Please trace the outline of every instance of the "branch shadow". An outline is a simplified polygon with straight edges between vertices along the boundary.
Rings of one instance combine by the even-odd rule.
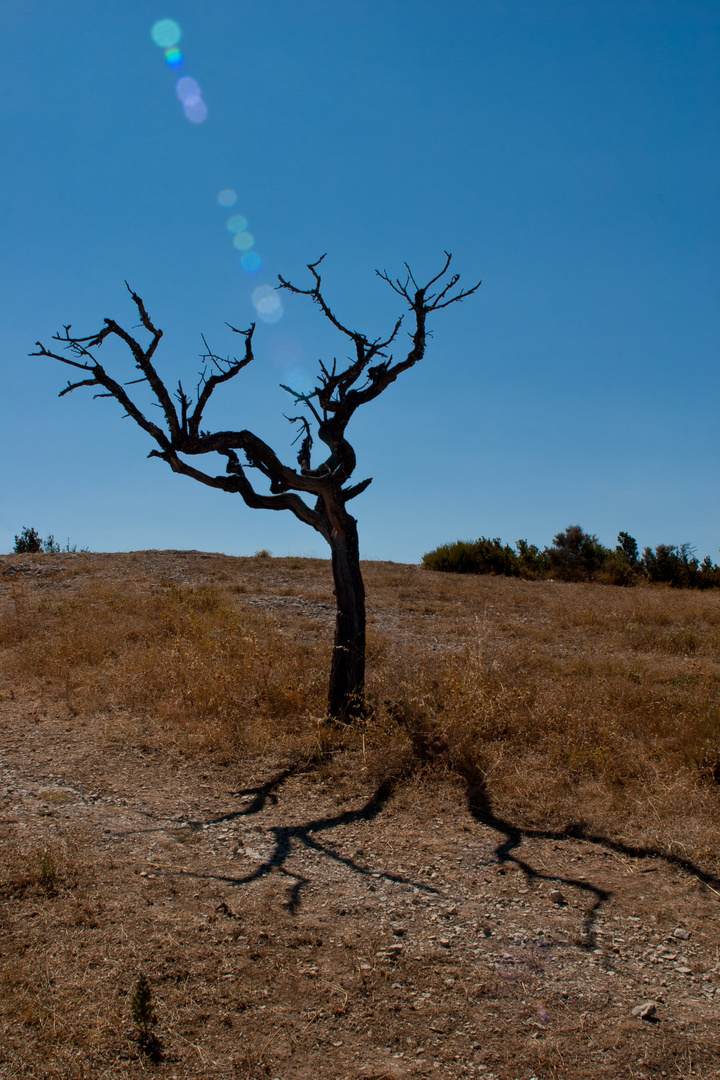
[[[252,797],[252,802],[238,810],[212,818],[207,821],[189,820],[185,823],[192,829],[202,829],[204,825],[213,824],[220,824],[259,813],[264,809],[268,802],[272,805],[277,805],[278,799],[276,792],[289,777],[297,773],[297,768],[289,767],[283,770],[263,784],[230,793],[236,797]]]
[[[468,811],[476,822],[501,834],[502,838],[493,851],[498,864],[511,863],[519,868],[529,882],[545,881],[577,890],[589,900],[577,945],[587,951],[598,946],[594,928],[599,911],[614,895],[612,891],[593,884],[585,879],[540,871],[518,853],[524,840],[539,839],[562,841],[581,840],[634,859],[656,859],[681,870],[720,894],[720,880],[686,857],[662,851],[652,846],[627,843],[590,830],[584,822],[575,822],[561,829],[545,829],[515,824],[495,813],[484,775],[478,767],[456,768],[452,770],[465,781]],[[399,772],[384,779],[361,807],[334,815],[315,818],[300,824],[272,826],[269,831],[274,840],[271,854],[245,875],[225,875],[180,869],[169,873],[204,880],[213,880],[234,886],[248,885],[274,872],[280,872],[293,882],[285,905],[292,914],[299,909],[303,890],[311,884],[311,879],[288,868],[287,863],[294,849],[304,849],[326,858],[364,879],[380,877],[389,882],[408,886],[428,895],[442,896],[442,890],[398,873],[371,870],[322,843],[318,835],[343,826],[376,819],[384,809],[406,774]],[[261,784],[234,792],[234,796],[251,799],[249,803],[239,809],[202,820],[183,818],[179,820],[194,831],[259,814],[269,805],[278,805],[278,792],[286,780],[299,772],[299,766],[284,769]],[[158,829],[143,829],[130,832],[150,832]]]
[[[262,812],[268,802],[275,806],[278,801],[277,791],[287,778],[299,771],[290,766],[260,785],[230,793],[237,797],[252,797],[252,802],[236,811],[204,820],[188,818],[183,816],[173,819],[175,823],[185,825],[196,833],[208,825],[220,824]],[[115,832],[116,836],[124,836],[163,831],[167,827],[159,824],[152,828],[138,829],[128,829]],[[134,812],[155,822],[159,820],[157,813],[137,808]]]
[[[474,769],[464,777],[468,810],[475,821],[500,833],[505,838],[497,846],[494,853],[499,863],[511,862],[521,870],[529,881],[544,880],[578,890],[590,898],[591,903],[584,916],[582,934],[577,943],[579,947],[588,950],[595,948],[598,943],[593,929],[600,908],[613,896],[612,891],[591,884],[586,880],[540,872],[516,853],[524,839],[581,840],[635,859],[657,859],[682,870],[715,891],[720,885],[720,879],[702,869],[689,859],[675,854],[663,852],[656,847],[626,843],[589,830],[583,822],[577,822],[556,830],[519,826],[501,817],[494,811],[484,776]]]
[[[270,827],[274,840],[272,853],[250,873],[242,876],[224,875],[186,871],[178,871],[184,876],[217,881],[236,886],[247,885],[275,871],[279,871],[293,880],[285,907],[294,914],[300,905],[303,888],[311,884],[311,879],[288,869],[286,865],[295,845],[323,856],[363,878],[382,878],[393,883],[409,886],[431,895],[440,895],[440,890],[424,883],[411,880],[403,875],[386,871],[379,872],[367,869],[348,856],[342,855],[323,844],[316,838],[316,834],[362,821],[372,821],[382,813],[401,780],[401,774],[385,778],[361,807],[335,815],[316,818],[301,824]],[[213,819],[208,822],[188,823],[201,828],[206,824],[217,824],[259,812],[264,804],[263,798],[270,796],[277,802],[274,791],[292,770],[287,770],[258,789],[248,789],[237,794],[257,794],[251,806]]]
[[[299,873],[288,869],[286,864],[296,844],[331,860],[364,878],[383,878],[394,883],[407,885],[431,895],[440,895],[440,890],[420,882],[413,881],[400,874],[370,870],[349,857],[340,854],[320,842],[314,835],[342,826],[375,819],[384,809],[403,777],[400,773],[382,781],[373,793],[360,808],[332,816],[316,818],[304,823],[290,826],[274,826],[269,830],[274,839],[272,854],[250,873],[241,876],[217,874],[186,870],[168,871],[172,875],[218,881],[234,886],[248,885],[273,872],[280,872],[293,881],[285,906],[293,914],[299,909],[303,887],[311,885],[311,880]],[[180,818],[175,820],[198,833],[209,826],[219,825],[258,814],[269,805],[278,805],[278,791],[286,780],[299,772],[299,767],[287,767],[260,785],[242,789],[231,794],[237,797],[251,798],[250,803],[237,810],[204,819]],[[151,828],[132,829],[116,832],[117,836],[164,831],[166,826],[158,824]],[[146,817],[157,821],[156,815],[145,811],[139,811]]]

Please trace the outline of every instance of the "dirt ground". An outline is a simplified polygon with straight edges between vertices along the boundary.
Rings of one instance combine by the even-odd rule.
[[[299,1080],[405,1080],[471,1077],[486,1080],[720,1077],[720,882],[691,861],[603,837],[544,832],[480,814],[458,781],[361,784],[361,794],[339,789],[320,770],[282,767],[269,756],[227,764],[193,759],[124,738],[107,716],[75,715],[68,702],[44,700],[37,686],[4,678],[0,685],[0,841],[5,868],[0,900],[0,1078],[75,1079],[132,1077]],[[141,971],[151,981],[160,1051],[156,1062],[140,1052],[129,1001]],[[244,602],[291,603],[269,570],[247,587]],[[3,581],[39,579],[36,562],[10,557],[2,561]],[[184,580],[202,581],[203,557],[166,553],[163,572],[174,559]]]

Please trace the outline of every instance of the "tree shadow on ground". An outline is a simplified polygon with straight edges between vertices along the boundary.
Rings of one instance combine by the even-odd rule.
[[[580,840],[634,859],[654,859],[681,870],[720,895],[720,880],[686,857],[661,851],[657,847],[627,843],[591,830],[581,821],[556,829],[522,826],[499,816],[494,810],[484,775],[477,766],[454,770],[465,782],[468,811],[477,823],[500,834],[503,838],[493,851],[498,864],[512,863],[522,871],[529,883],[544,882],[576,890],[588,900],[577,945],[588,950],[597,947],[594,926],[600,908],[613,896],[612,891],[594,885],[585,879],[540,871],[517,852],[525,840]],[[271,826],[268,831],[274,839],[271,853],[249,873],[241,876],[184,870],[177,874],[238,886],[247,885],[274,872],[283,873],[292,883],[285,906],[292,914],[298,910],[303,890],[312,880],[286,866],[294,849],[305,849],[326,858],[363,878],[377,878],[414,888],[428,895],[443,896],[441,889],[398,873],[371,870],[322,843],[318,837],[331,830],[363,821],[372,821],[382,813],[399,785],[408,776],[401,771],[384,779],[361,807],[334,815],[315,818],[300,824]],[[182,820],[194,831],[259,814],[270,804],[277,805],[279,790],[288,778],[298,773],[300,767],[288,767],[261,784],[234,792],[234,796],[251,799],[249,803],[239,809],[203,820]]]
[[[295,846],[303,847],[336,863],[365,878],[379,877],[397,884],[404,884],[431,895],[441,895],[440,890],[422,882],[413,881],[401,874],[384,871],[379,873],[361,865],[348,856],[340,854],[320,842],[316,835],[336,828],[375,819],[382,813],[401,780],[403,775],[388,776],[381,782],[370,797],[360,808],[335,815],[316,818],[301,824],[286,826],[273,826],[269,830],[273,837],[273,849],[269,857],[248,874],[242,877],[185,871],[183,875],[219,881],[234,885],[247,885],[275,871],[282,873],[293,880],[285,906],[292,914],[298,910],[303,888],[311,884],[310,879],[287,868],[286,864]],[[200,828],[209,824],[218,824],[261,812],[268,798],[277,803],[275,791],[295,770],[287,769],[259,787],[246,789],[235,794],[242,796],[254,796],[252,803],[238,811],[216,817],[206,822],[189,822],[191,827]]]
[[[484,775],[477,769],[465,770],[466,795],[468,809],[475,821],[501,834],[504,838],[494,850],[499,864],[511,862],[524,873],[528,882],[546,881],[578,890],[592,901],[584,914],[582,935],[576,944],[588,950],[596,947],[594,925],[599,909],[613,896],[612,892],[591,884],[586,880],[544,873],[532,866],[527,860],[520,857],[517,851],[525,839],[540,839],[561,841],[578,840],[636,859],[653,859],[682,870],[715,892],[720,886],[720,879],[699,867],[691,860],[681,856],[661,851],[657,847],[627,843],[590,830],[586,823],[579,821],[560,829],[548,829],[520,826],[497,815],[493,808]]]

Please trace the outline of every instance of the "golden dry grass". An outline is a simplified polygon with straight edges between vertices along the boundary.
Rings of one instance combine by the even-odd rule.
[[[395,564],[369,563],[365,568],[369,600],[368,695],[373,712],[364,724],[349,732],[322,725],[332,624],[332,598],[327,564],[319,560],[206,558],[172,582],[133,556],[104,557],[126,563],[114,573],[98,574],[103,556],[68,559],[46,589],[33,588],[16,574],[6,595],[0,638],[8,671],[35,681],[40,701],[63,700],[70,713],[104,713],[107,733],[173,748],[180,754],[217,754],[227,760],[249,752],[287,761],[315,760],[340,783],[351,781],[360,759],[372,771],[454,776],[484,788],[494,810],[526,826],[562,828],[572,825],[695,858],[717,871],[720,831],[720,707],[718,698],[720,605],[714,592],[458,577]],[[46,555],[31,565],[51,566]]]
[[[365,564],[369,609],[368,720],[348,730],[322,723],[334,612],[329,567],[321,560],[249,558],[151,552],[122,555],[0,558],[0,690],[10,777],[0,825],[0,1076],[44,1079],[139,1076],[151,1068],[138,1049],[128,1006],[140,971],[150,974],[168,1054],[158,1077],[427,1076],[425,1065],[407,1073],[378,1065],[394,1023],[393,1048],[446,1043],[445,1076],[457,1076],[457,1062],[471,1058],[457,1016],[476,1024],[483,1055],[508,1080],[531,1073],[596,1080],[599,1052],[618,1054],[617,1076],[669,1075],[700,1055],[706,1077],[715,1074],[714,1028],[671,1026],[688,994],[715,990],[714,939],[700,932],[715,912],[720,843],[717,598],[714,594],[486,578],[458,578],[385,562]],[[580,959],[595,956],[581,935],[598,915],[598,941],[633,920],[618,940],[623,951],[640,920],[647,932],[619,962],[610,1021],[605,969],[588,965],[562,996],[539,945],[513,945],[515,901],[547,929],[575,925]],[[691,978],[669,975],[667,1021],[654,1028],[630,1016],[629,1008],[650,991],[644,949],[679,925],[692,927],[699,944]],[[466,952],[436,944],[444,905],[425,910],[410,886],[378,901],[376,866],[388,876],[463,895],[474,920]],[[535,1042],[523,1026],[534,1003],[524,982],[507,981],[503,957],[515,955],[540,1001],[552,995],[553,1029]],[[387,910],[408,923],[408,956],[383,968],[377,951],[388,945]],[[479,914],[499,906],[490,941],[501,959],[478,958]],[[265,874],[271,838],[294,846],[291,859]],[[365,1070],[333,1071],[333,1048],[341,1055],[368,1062]],[[270,777],[266,807],[250,816],[248,801]],[[514,859],[497,854],[513,831],[523,834]],[[571,903],[558,908],[544,896],[552,884],[568,894]],[[428,1017],[412,1003],[422,988],[435,1000]],[[711,998],[704,996],[686,1005],[695,1025]],[[306,891],[297,914],[287,902],[295,882]],[[648,1073],[635,1070],[638,1053],[649,1055]],[[318,864],[301,861],[302,837],[315,858]]]

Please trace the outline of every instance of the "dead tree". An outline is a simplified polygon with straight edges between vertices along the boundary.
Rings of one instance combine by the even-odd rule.
[[[300,289],[281,277],[279,288],[311,298],[334,327],[352,342],[352,354],[344,365],[321,363],[314,389],[304,395],[286,387],[302,415],[286,417],[299,427],[297,469],[283,463],[267,443],[249,430],[209,432],[201,428],[204,410],[216,388],[232,379],[253,360],[254,323],[245,331],[229,328],[244,337],[244,356],[224,359],[212,352],[204,338],[203,365],[194,397],[187,395],[181,383],[173,395],[155,368],[154,355],[163,334],[150,319],[143,300],[128,286],[142,325],[152,339],[146,348],[113,319],[105,319],[103,328],[96,334],[76,337],[69,324],[52,339],[62,344],[68,356],[50,350],[39,342],[33,356],[47,356],[79,370],[83,377],[67,383],[60,397],[80,387],[101,387],[96,397],[113,397],[158,446],[148,456],[162,458],[173,470],[214,488],[239,494],[249,507],[288,511],[319,532],[330,545],[337,612],[327,708],[331,719],[349,721],[362,714],[364,703],[365,647],[365,594],[360,565],[357,522],[347,509],[347,503],[365,491],[372,478],[349,484],[357,463],[355,453],[345,433],[356,410],[379,396],[401,374],[422,359],[426,346],[426,321],[428,314],[460,301],[476,291],[480,283],[466,290],[456,288],[460,275],[448,275],[451,257],[447,252],[442,270],[425,285],[419,286],[406,264],[407,278],[392,280],[386,272],[376,272],[406,303],[412,318],[411,345],[405,357],[395,361],[390,351],[405,316],[401,314],[388,337],[373,340],[341,323],[323,297],[318,261],[308,266],[314,284]],[[94,353],[110,338],[119,338],[131,352],[141,377],[121,385],[104,369]],[[147,383],[164,418],[164,426],[154,423],[131,397],[127,387],[139,382]],[[185,459],[215,453],[227,459],[223,475],[201,471]],[[311,459],[316,439],[326,447],[324,460],[314,465]],[[247,471],[254,470],[263,476],[264,493],[252,483]]]

